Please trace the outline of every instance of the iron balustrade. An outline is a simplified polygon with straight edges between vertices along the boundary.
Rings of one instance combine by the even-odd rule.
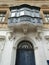
[[[29,22],[35,24],[42,24],[42,18],[35,17],[33,18],[34,17],[23,16],[21,17],[16,18],[18,17],[10,17],[8,20],[8,24],[14,24],[22,22],[27,22],[28,23]]]

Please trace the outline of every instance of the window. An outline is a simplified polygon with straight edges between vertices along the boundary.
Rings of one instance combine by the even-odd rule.
[[[44,12],[44,14],[46,22],[49,22],[49,12]]]
[[[24,11],[21,11],[20,13],[20,17],[22,15],[24,15]]]
[[[36,12],[34,13],[35,17],[40,17],[40,13]]]
[[[14,17],[15,16],[15,12],[12,12],[11,17]]]
[[[48,65],[49,65],[49,60],[47,60]]]
[[[26,9],[25,14],[26,15],[32,16],[31,15],[31,11],[27,11]]]
[[[40,18],[40,12],[38,8],[33,8],[35,7],[31,8],[25,7],[20,8],[22,7],[18,8],[17,7],[13,9],[11,9],[11,13],[9,19],[11,18],[13,18],[13,20],[11,19],[12,21],[10,22],[16,22],[14,21],[19,22],[26,21],[27,22],[31,22],[36,23],[34,22],[39,23],[40,23],[41,19],[40,20],[41,16]]]
[[[21,9],[17,9],[11,10],[11,17],[14,17],[25,16],[37,17],[41,17],[40,16],[39,10],[27,8],[19,8]]]
[[[30,11],[22,10],[24,11],[20,11],[20,16],[25,15],[27,15],[31,16],[31,12]]]
[[[40,11],[41,15],[40,13],[41,17],[42,15],[43,23],[49,23],[49,7],[48,7],[44,5],[44,6],[41,7]]]
[[[7,13],[4,12],[0,12],[0,22],[4,22],[5,18],[5,14]]]
[[[11,17],[14,17],[15,16],[15,12],[11,12]]]
[[[17,12],[16,16],[19,17],[19,12]]]

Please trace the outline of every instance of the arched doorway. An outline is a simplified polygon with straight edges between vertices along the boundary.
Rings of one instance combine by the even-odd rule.
[[[15,65],[35,65],[35,58],[34,53],[34,49],[31,43],[32,42],[26,41],[28,40],[24,40],[22,41],[18,44],[17,49],[16,60]]]

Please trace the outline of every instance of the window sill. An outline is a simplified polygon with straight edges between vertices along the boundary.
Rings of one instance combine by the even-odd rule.
[[[1,22],[3,21],[0,21],[0,24],[7,24],[7,22],[5,21]]]
[[[49,24],[49,22],[42,22],[45,24]]]

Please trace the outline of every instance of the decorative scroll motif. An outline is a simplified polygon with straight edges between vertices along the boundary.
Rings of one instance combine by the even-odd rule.
[[[0,62],[2,58],[2,54],[5,44],[5,40],[4,39],[0,39]]]
[[[38,24],[42,24],[42,22],[41,18],[33,18],[25,16],[24,17],[16,18],[9,18],[9,22],[8,20],[9,26],[11,22],[11,24],[15,24],[21,22],[29,22],[35,24],[35,23]]]
[[[33,48],[32,44],[28,41],[24,40],[25,41],[21,41],[18,46],[18,49],[33,49]]]
[[[4,47],[5,43],[5,41],[4,40],[0,40],[0,51],[2,51]]]
[[[44,34],[44,38],[47,40],[49,40],[49,30],[45,30]]]

